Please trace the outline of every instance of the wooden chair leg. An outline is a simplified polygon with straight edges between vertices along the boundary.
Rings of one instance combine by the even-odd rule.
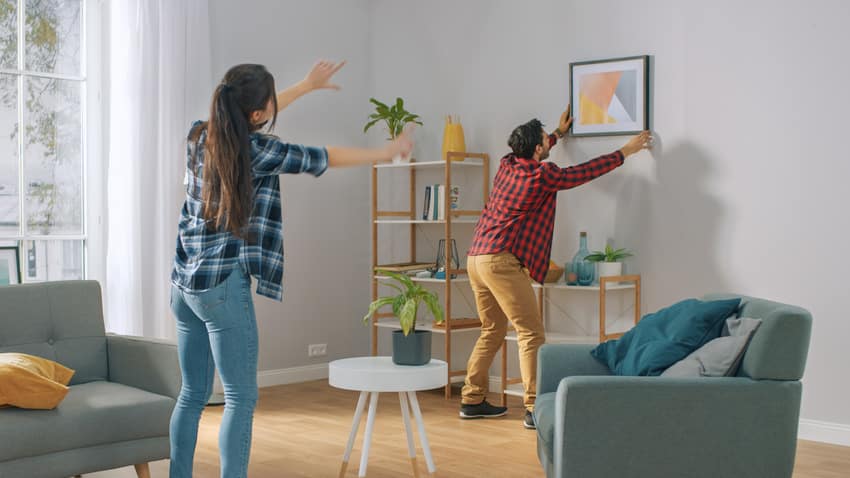
[[[148,463],[144,463],[140,464],[136,464],[134,465],[136,473],[138,478],[150,478],[150,471]]]

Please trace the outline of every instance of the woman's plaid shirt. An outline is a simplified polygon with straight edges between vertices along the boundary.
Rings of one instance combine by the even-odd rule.
[[[257,293],[278,300],[282,300],[283,254],[283,239],[279,175],[305,173],[319,176],[329,167],[326,149],[285,143],[273,135],[253,133],[250,139],[252,163],[254,204],[246,231],[247,240],[240,239],[226,231],[208,229],[203,217],[201,195],[203,164],[203,152],[206,135],[205,129],[196,144],[189,139],[187,147],[186,196],[179,223],[172,283],[184,290],[196,292],[211,289],[225,280],[234,269],[241,267],[258,279]],[[194,154],[198,158],[197,169],[192,168]],[[192,129],[198,127],[201,122],[194,122]]]
[[[498,253],[506,251],[514,254],[529,271],[531,278],[542,284],[548,271],[554,226],[557,192],[573,188],[592,180],[622,165],[625,159],[619,150],[575,166],[562,168],[553,163],[520,158],[510,154],[501,159],[488,202],[475,228],[473,243],[467,255],[473,256]],[[555,135],[550,135],[550,147],[556,143]]]

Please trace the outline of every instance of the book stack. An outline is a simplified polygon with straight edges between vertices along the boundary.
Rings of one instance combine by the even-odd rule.
[[[442,221],[446,219],[446,186],[441,184],[434,184],[425,187],[422,220],[437,220]],[[460,190],[460,186],[450,186],[449,191],[448,208],[452,211],[459,210]]]

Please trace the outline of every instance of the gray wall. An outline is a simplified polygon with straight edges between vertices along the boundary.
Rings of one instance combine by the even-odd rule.
[[[370,229],[369,170],[363,168],[328,170],[322,177],[281,175],[285,244],[284,302],[279,303],[260,296],[254,297],[260,335],[260,370],[265,372],[325,362],[337,358],[362,354],[368,350],[369,330],[360,321],[369,300]],[[211,6],[213,75],[218,81],[228,68],[239,63],[255,62],[265,64],[275,76],[277,88],[281,89],[302,79],[317,58],[346,59],[350,62],[337,76],[343,90],[316,92],[302,98],[279,115],[276,133],[287,141],[311,145],[364,145],[363,120],[368,115],[367,90],[371,71],[368,39],[369,11],[361,3],[324,0],[306,2],[262,0],[239,2],[213,0]],[[306,357],[308,344],[328,344],[328,356],[314,359]]]
[[[383,96],[403,94],[425,119],[418,146],[421,155],[438,154],[442,132],[441,115],[460,113],[466,132],[468,149],[501,155],[511,127],[536,116],[553,128],[568,98],[568,68],[571,61],[652,54],[654,127],[658,145],[652,153],[632,158],[624,167],[595,182],[561,194],[552,259],[566,261],[577,248],[579,230],[588,230],[592,247],[600,248],[609,238],[637,253],[626,267],[643,275],[644,312],[655,310],[681,298],[711,291],[735,291],[802,305],[814,313],[815,325],[805,383],[802,417],[850,425],[850,386],[840,362],[850,330],[840,298],[846,288],[843,240],[850,232],[850,218],[840,209],[850,198],[846,184],[850,166],[844,129],[850,98],[850,66],[844,59],[849,39],[850,4],[840,1],[784,2],[568,1],[457,1],[405,2],[377,0],[373,3],[371,52],[374,66],[373,93]],[[626,138],[576,138],[556,147],[552,159],[560,165],[575,164],[620,147]]]

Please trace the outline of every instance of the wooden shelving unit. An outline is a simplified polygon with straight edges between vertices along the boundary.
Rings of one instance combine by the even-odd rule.
[[[410,227],[409,262],[417,262],[416,253],[416,227],[429,224],[443,225],[444,229],[443,237],[446,241],[446,264],[450,265],[452,261],[451,241],[453,224],[476,224],[482,210],[449,210],[450,191],[448,186],[452,184],[452,170],[456,168],[480,168],[482,181],[483,199],[482,204],[486,204],[489,196],[489,155],[484,153],[448,152],[447,157],[448,161],[433,161],[375,165],[372,170],[372,300],[378,299],[378,285],[382,277],[374,274],[375,269],[379,267],[378,260],[379,243],[378,228],[379,224],[392,224]],[[465,269],[447,269],[445,279],[413,279],[418,281],[444,284],[444,307],[447,324],[443,327],[426,324],[417,325],[417,329],[430,330],[434,333],[445,334],[445,360],[448,365],[448,377],[445,393],[446,398],[450,398],[452,378],[466,375],[466,370],[452,370],[451,338],[453,332],[480,330],[480,322],[475,318],[452,318],[452,283],[468,283],[468,279],[462,278],[466,273]],[[418,218],[419,206],[416,201],[416,170],[426,168],[444,168],[445,176],[445,197],[446,211],[445,220],[423,220]],[[409,170],[409,208],[405,210],[378,210],[379,170],[391,170]],[[397,319],[389,320],[381,320],[394,317],[392,313],[375,313],[372,323],[372,355],[378,355],[378,327],[399,328]],[[457,277],[452,279],[454,273]]]
[[[578,291],[598,294],[599,331],[597,335],[575,335],[546,332],[546,343],[595,344],[621,337],[623,333],[610,333],[607,329],[607,323],[606,302],[607,292],[617,290],[634,290],[634,324],[638,323],[640,316],[641,279],[640,275],[621,275],[623,276],[601,277],[598,285],[584,286],[578,286],[555,283],[540,285],[535,285],[538,297],[538,306],[545,330],[547,324],[546,315],[544,309],[544,295],[550,291]],[[516,332],[509,332],[502,346],[501,355],[501,404],[506,407],[507,395],[523,397],[524,393],[522,386],[522,379],[518,377],[508,377],[507,366],[507,346],[509,341],[517,342]]]

